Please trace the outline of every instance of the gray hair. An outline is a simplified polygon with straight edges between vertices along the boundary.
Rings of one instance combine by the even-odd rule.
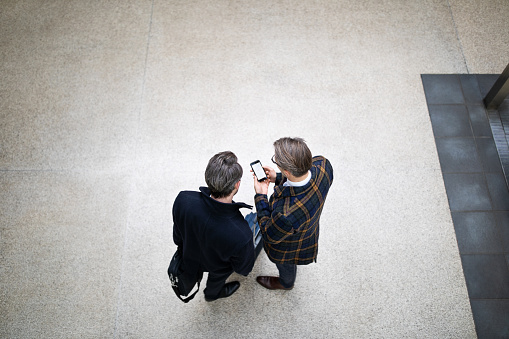
[[[205,179],[213,197],[216,198],[222,198],[231,194],[235,187],[235,184],[242,178],[243,170],[240,164],[238,164],[236,155],[232,152],[228,151],[224,151],[215,155],[210,159],[205,172]]]
[[[275,158],[278,164],[281,168],[290,172],[294,176],[299,177],[305,175],[312,166],[312,156],[311,152],[307,146],[304,139],[300,138],[293,138],[285,137],[274,142],[275,154]]]

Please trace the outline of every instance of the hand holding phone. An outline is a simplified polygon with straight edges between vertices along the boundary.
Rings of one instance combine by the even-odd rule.
[[[250,164],[250,165],[256,177],[259,182],[266,180],[267,178],[264,168],[262,166],[261,162],[258,160],[255,161]]]

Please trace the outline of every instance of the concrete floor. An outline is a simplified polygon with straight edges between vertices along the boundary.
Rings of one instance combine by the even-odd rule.
[[[507,66],[509,2],[502,0],[324,1],[184,1],[134,0],[127,1],[5,0],[0,6],[0,338],[202,338],[206,337],[351,338],[474,338],[476,333],[420,75],[436,73],[499,73]],[[304,136],[314,154],[326,155],[335,167],[335,181],[323,212],[318,263],[301,268],[293,291],[271,293],[254,282],[257,275],[278,272],[263,253],[248,278],[232,276],[241,282],[241,289],[229,299],[206,304],[202,294],[186,306],[173,295],[165,271],[175,247],[171,239],[171,205],[178,191],[204,185],[203,173],[208,160],[216,151],[234,150],[246,171],[237,201],[253,203],[253,190],[247,164],[256,158],[269,165],[274,140],[283,136]]]

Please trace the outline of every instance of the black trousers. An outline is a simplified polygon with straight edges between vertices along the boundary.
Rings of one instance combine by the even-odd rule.
[[[210,298],[215,298],[220,293],[222,288],[225,284],[225,283],[228,278],[234,271],[232,271],[225,273],[219,273],[209,272],[205,290],[204,291],[205,297]],[[255,262],[260,252],[263,247],[263,241],[261,241],[255,249]]]
[[[206,285],[204,292],[206,298],[214,298],[219,295],[223,286],[225,285],[226,280],[233,272],[233,270],[227,273],[219,274],[213,272],[209,272],[209,273]]]
[[[210,298],[215,298],[220,292],[225,283],[228,278],[234,271],[232,271],[225,273],[217,274],[219,273],[209,272],[206,288],[204,291],[205,297]],[[250,213],[245,218],[249,225],[253,231],[257,223],[256,213]],[[257,258],[263,247],[263,242],[261,240],[255,248],[255,262]]]

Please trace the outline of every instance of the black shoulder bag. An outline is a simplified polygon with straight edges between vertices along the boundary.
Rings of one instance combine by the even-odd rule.
[[[203,272],[194,277],[191,277],[184,272],[183,271],[181,266],[182,264],[182,254],[179,247],[172,258],[168,268],[168,273],[172,288],[179,299],[185,303],[187,303],[194,298],[199,289],[200,284],[203,274]],[[196,290],[193,294],[186,298],[182,298],[182,296],[187,296],[191,291],[196,284],[198,285]]]

